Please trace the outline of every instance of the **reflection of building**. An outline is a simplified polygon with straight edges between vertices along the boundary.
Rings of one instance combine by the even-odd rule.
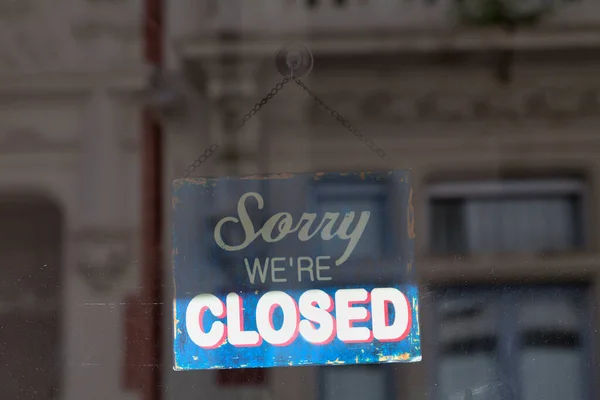
[[[300,40],[314,50],[315,70],[303,81],[343,115],[348,117],[389,155],[397,168],[411,168],[414,180],[417,233],[417,267],[423,287],[422,312],[424,343],[422,364],[386,367],[310,368],[268,371],[265,389],[246,388],[247,393],[269,392],[272,398],[430,398],[441,399],[586,398],[591,395],[598,372],[592,368],[589,347],[595,337],[587,322],[594,319],[596,247],[594,198],[598,181],[596,163],[600,147],[595,135],[600,115],[599,59],[590,54],[600,43],[597,4],[587,1],[567,4],[537,29],[527,29],[512,35],[491,29],[451,29],[450,1],[389,2],[299,1],[271,5],[197,2],[194,7],[171,4],[169,22],[170,68],[184,72],[197,85],[207,119],[200,124],[187,119],[168,119],[170,166],[167,177],[178,176],[219,134],[225,134],[223,155],[237,150],[238,173],[383,169],[389,168],[291,82],[236,135],[226,128],[235,111],[240,118],[281,79],[273,65],[274,50],[287,40]],[[199,381],[217,397],[235,396],[235,388],[219,387],[217,373],[200,372],[187,375],[168,373],[168,383],[177,390],[172,396],[186,396],[185,390]],[[492,50],[515,50],[510,82],[500,81],[495,73],[496,55]],[[215,156],[193,175],[214,175],[231,171],[228,159]],[[236,53],[240,56],[225,62],[223,55]]]
[[[140,38],[140,2],[44,2],[26,1],[0,1],[0,239],[0,399],[124,399],[133,397],[123,388],[124,330],[122,313],[124,297],[138,288],[135,255],[139,217],[139,178],[138,141],[140,133],[140,94],[146,84]]]
[[[591,366],[597,357],[598,235],[596,231],[598,174],[599,62],[592,54],[600,44],[598,3],[593,0],[570,2],[548,20],[548,26],[511,35],[492,30],[453,29],[448,1],[325,1],[247,2],[199,1],[165,2],[168,26],[166,41],[169,71],[194,83],[184,89],[189,108],[165,113],[167,178],[177,177],[215,137],[230,127],[281,79],[273,67],[272,55],[282,43],[292,39],[306,42],[316,55],[315,70],[304,81],[388,152],[398,168],[412,168],[417,222],[417,265],[422,285],[423,363],[388,367],[278,369],[233,377],[213,372],[175,373],[170,369],[170,276],[165,276],[164,394],[166,399],[211,398],[373,399],[390,398],[504,398],[518,392],[525,399],[586,398],[598,393],[599,371]],[[137,399],[122,381],[123,366],[132,354],[126,345],[122,302],[139,288],[135,256],[131,267],[120,271],[121,259],[134,252],[139,221],[139,148],[141,92],[147,80],[141,61],[140,27],[141,1],[46,2],[25,0],[0,3],[0,223],[0,326],[0,370],[5,378],[0,378],[0,397],[52,399]],[[291,83],[234,137],[228,134],[220,151],[196,172],[200,175],[257,172],[384,169],[385,165]],[[491,49],[517,49],[511,83],[502,85],[494,78]],[[452,284],[466,285],[454,291],[435,287]],[[232,385],[239,381],[257,383],[253,387]],[[589,283],[586,291],[575,285]]]

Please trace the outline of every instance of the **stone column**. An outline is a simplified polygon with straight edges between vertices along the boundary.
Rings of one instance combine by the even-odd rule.
[[[120,142],[118,101],[105,90],[98,90],[93,92],[85,113],[82,135],[83,151],[80,167],[79,201],[79,216],[74,239],[74,243],[78,256],[78,273],[94,291],[109,291],[120,276],[119,272],[125,270],[131,261],[131,228],[121,217],[124,201],[128,196],[122,184],[124,162]]]
[[[80,173],[81,182],[80,201],[81,222],[86,226],[93,225],[112,225],[118,222],[117,212],[119,208],[120,196],[119,190],[122,186],[120,185],[122,161],[120,154],[120,144],[117,123],[118,116],[115,101],[106,90],[98,90],[93,93],[86,110],[82,135],[83,150]]]
[[[66,377],[62,395],[66,399],[124,399],[128,396],[123,393],[121,385],[123,346],[123,334],[121,312],[122,292],[118,290],[123,278],[123,273],[130,269],[132,253],[132,233],[126,222],[121,222],[122,202],[128,195],[123,189],[122,180],[124,164],[120,142],[118,101],[106,90],[96,90],[91,95],[83,119],[81,135],[82,149],[77,190],[79,197],[79,208],[73,232],[69,240],[68,263],[70,270],[65,274],[66,286],[66,304],[64,328],[65,364]]]

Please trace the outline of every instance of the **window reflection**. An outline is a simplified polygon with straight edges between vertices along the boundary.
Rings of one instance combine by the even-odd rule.
[[[522,306],[519,321],[519,327],[521,331],[521,350],[520,369],[522,378],[523,400],[546,399],[550,400],[567,399],[583,399],[583,386],[581,381],[584,358],[584,351],[579,318],[580,313],[572,299],[564,298],[550,299],[527,300]]]
[[[586,349],[590,334],[585,323],[590,317],[582,305],[586,297],[586,288],[569,286],[547,287],[493,287],[488,290],[457,288],[441,291],[437,308],[437,352],[439,361],[437,367],[438,399],[520,399],[529,400],[550,399],[583,399],[587,396],[590,382],[584,372],[589,360],[589,353]]]
[[[492,302],[485,302],[480,299],[449,299],[441,303],[438,308],[439,322],[439,344],[440,348],[439,379],[441,391],[441,398],[447,399],[478,398],[489,398],[490,384],[495,382],[498,374],[497,365],[497,351],[498,343],[495,322],[498,316],[498,306]]]
[[[391,394],[388,393],[387,370],[384,366],[363,366],[341,367],[337,366],[333,367],[323,368],[323,384],[324,400],[345,400],[349,399],[358,400],[386,400],[391,398]]]
[[[548,252],[564,251],[581,248],[584,235],[581,216],[582,210],[582,186],[576,181],[515,181],[511,182],[486,182],[475,185],[451,184],[439,185],[432,190],[432,250],[439,254],[449,253],[514,252]]]
[[[333,183],[329,183],[318,188],[317,197],[319,212],[323,214],[333,209],[343,212],[355,212],[357,221],[361,212],[370,211],[369,223],[366,225],[364,233],[353,252],[354,257],[361,260],[378,259],[386,255],[385,242],[386,229],[385,222],[391,218],[387,208],[388,187],[384,184],[372,185],[364,185]],[[342,240],[335,238],[326,242],[319,242],[320,252],[324,254],[341,254],[346,245]]]

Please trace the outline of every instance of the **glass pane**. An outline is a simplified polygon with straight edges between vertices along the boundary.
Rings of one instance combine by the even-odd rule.
[[[580,328],[582,324],[582,313],[577,307],[573,299],[568,297],[569,292],[558,292],[558,296],[546,297],[535,295],[524,302],[520,311],[519,326],[521,333],[521,348],[520,369],[524,400],[545,399],[551,400],[576,399],[583,398],[585,383],[582,369],[584,365],[584,348]]]
[[[574,224],[571,199],[566,198],[471,200],[466,202],[465,211],[469,248],[470,252],[495,252],[502,251],[506,252],[529,251],[556,251],[565,250],[572,247]]]
[[[464,253],[467,249],[467,241],[465,235],[464,212],[463,201],[459,199],[435,199],[432,203],[432,216],[431,235],[432,251],[438,254],[457,253]]]
[[[336,399],[443,400],[452,399],[563,400],[600,400],[600,0],[0,0],[0,400],[317,400]],[[241,369],[235,372],[173,370],[179,334],[176,297],[239,290],[254,296],[266,289],[287,292],[294,279],[308,289],[333,286],[386,285],[412,274],[419,277],[419,302],[410,306],[419,316],[411,321],[424,338],[421,361],[397,367],[398,384],[378,368],[297,367],[297,358],[330,352],[334,365],[354,347],[311,345],[291,354],[287,366],[255,371],[233,354],[222,357]],[[241,195],[230,190],[190,206],[210,212],[189,224],[208,233],[191,242],[190,290],[176,290],[173,263],[179,251],[173,232],[173,178],[202,178],[210,188],[211,178],[327,172],[374,171],[411,169],[410,205],[398,204],[395,193],[339,187],[306,192],[306,204],[316,213],[323,198],[325,208],[372,209],[371,218],[349,264],[316,263],[316,258],[342,252],[342,241],[281,239],[255,251],[246,268],[244,253],[222,251],[211,232],[222,218],[238,215],[225,204]],[[277,211],[288,211],[300,199],[283,189],[266,194],[264,210],[252,203],[251,220],[261,225]],[[591,285],[588,311],[565,289],[538,289],[549,282],[563,288],[568,280]],[[436,304],[434,287],[464,284],[459,293]],[[222,236],[227,243],[241,243],[251,232],[237,224]],[[256,349],[254,360],[268,359],[275,346]],[[254,269],[255,259],[286,258]],[[253,315],[247,301],[233,316]],[[391,227],[392,216],[401,216],[402,223]],[[386,348],[373,340],[374,354]],[[200,327],[209,321],[189,318]],[[371,360],[393,361],[379,354]],[[386,310],[390,323],[397,313]]]
[[[576,197],[549,196],[545,197],[510,198],[466,198],[459,200],[437,200],[432,203],[432,238],[433,250],[439,253],[528,252],[546,252],[565,251],[577,247],[583,235],[582,226],[577,221],[579,202]]]
[[[497,375],[495,356],[491,353],[483,354],[473,354],[449,357],[445,357],[440,363],[439,368],[442,379],[441,384],[443,388],[441,399],[500,399],[499,395],[496,389]]]
[[[496,299],[482,293],[471,293],[467,296],[452,298],[446,297],[439,306],[438,346],[440,347],[439,376],[440,399],[460,399],[471,396],[475,398],[489,399],[496,398],[496,388],[500,371],[498,363],[498,304]]]
[[[521,365],[523,385],[523,400],[536,400],[540,399],[551,400],[577,400],[583,398],[582,377],[582,365],[581,354],[579,350],[547,349],[531,349],[523,351]]]
[[[324,379],[324,389],[325,396],[324,400],[345,400],[349,399],[358,400],[382,400],[391,398],[387,394],[387,370],[383,367],[351,367],[347,368],[339,367],[332,367],[323,369]]]
[[[42,200],[24,204],[4,202],[0,198],[0,303],[0,373],[2,377],[0,383],[0,399],[55,399],[59,388],[60,370],[56,367],[60,360],[60,288],[58,284],[60,277],[59,269],[61,246],[60,240],[61,224],[60,215],[53,205]]]

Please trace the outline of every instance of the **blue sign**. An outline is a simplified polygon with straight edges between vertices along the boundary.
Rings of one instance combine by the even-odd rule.
[[[238,177],[177,179],[173,183],[172,254],[175,290],[174,309],[174,370],[246,368],[309,365],[357,364],[420,361],[421,355],[418,309],[418,292],[414,276],[414,217],[410,176],[406,170],[381,172],[347,173],[286,174]]]

